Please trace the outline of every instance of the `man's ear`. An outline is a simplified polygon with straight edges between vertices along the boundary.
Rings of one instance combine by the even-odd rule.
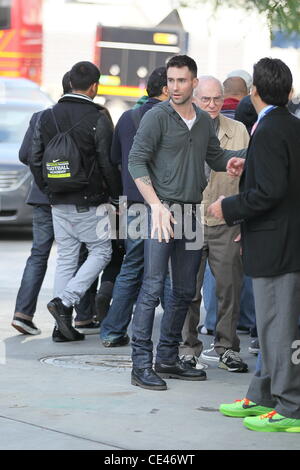
[[[97,95],[99,83],[97,82],[96,82],[93,84],[92,85],[93,88],[92,89],[95,94],[96,95]]]
[[[99,86],[98,82],[96,82],[90,85],[90,86],[86,92],[86,94],[92,98],[93,100],[94,98],[97,94],[98,88],[98,84]]]
[[[199,80],[196,76],[193,80],[193,88],[196,89],[199,83]]]
[[[162,94],[164,94],[167,98],[169,95],[168,88],[166,84],[162,89]]]
[[[253,97],[259,96],[258,93],[257,89],[255,85],[252,85],[251,90],[251,95],[255,96]]]

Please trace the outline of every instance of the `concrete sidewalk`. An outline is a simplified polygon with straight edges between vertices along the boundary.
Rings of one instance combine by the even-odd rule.
[[[97,335],[87,336],[83,342],[59,344],[51,342],[52,319],[45,309],[40,308],[36,321],[43,333],[38,337],[21,336],[9,326],[10,309],[6,308],[10,303],[1,289],[1,360],[0,369],[2,378],[0,408],[0,422],[1,430],[0,449],[104,449],[108,450],[169,449],[300,449],[299,436],[285,433],[255,433],[244,428],[240,419],[225,418],[217,410],[220,402],[229,402],[244,396],[256,360],[246,352],[249,341],[248,336],[242,336],[243,356],[250,366],[250,374],[233,374],[221,370],[214,364],[207,370],[208,378],[206,382],[189,382],[178,380],[168,380],[168,390],[160,392],[143,390],[130,384],[130,367],[118,367],[93,365],[94,356],[113,354],[130,358],[130,346],[108,350],[101,345]],[[90,368],[77,368],[75,363],[64,367],[43,363],[40,359],[74,355],[92,355]],[[39,305],[46,305],[50,292],[43,290]],[[208,346],[211,337],[203,337]]]
[[[46,308],[46,304],[52,297],[51,283],[53,274],[54,256],[52,256],[46,280],[40,296],[35,322],[42,331],[41,336],[23,336],[10,326],[18,285],[23,269],[16,275],[16,266],[12,259],[10,271],[0,273],[0,371],[1,375],[0,404],[0,449],[56,449],[83,450],[92,449],[112,451],[117,450],[146,450],[259,449],[300,449],[299,435],[284,433],[255,433],[244,428],[240,419],[225,418],[218,411],[219,404],[243,397],[255,367],[255,357],[248,353],[249,337],[241,334],[242,350],[241,355],[249,365],[251,371],[246,374],[234,374],[218,369],[214,362],[207,371],[208,380],[204,382],[189,382],[178,380],[168,380],[168,391],[148,391],[130,385],[130,346],[111,349],[104,348],[96,335],[87,336],[83,342],[56,344],[51,339],[53,320]],[[154,342],[157,342],[158,326],[161,314],[158,309],[155,324]],[[25,253],[15,255],[19,263],[25,261]],[[213,337],[202,336],[206,347]],[[2,244],[0,255],[4,260],[6,247]],[[114,368],[113,358],[120,364]]]

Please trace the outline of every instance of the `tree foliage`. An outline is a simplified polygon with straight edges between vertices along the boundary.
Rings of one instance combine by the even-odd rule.
[[[251,11],[255,10],[262,14],[265,14],[267,18],[270,30],[280,30],[285,33],[289,34],[293,32],[300,32],[300,0],[180,0],[180,6],[186,7],[197,6],[202,3],[211,3],[216,10],[220,7],[226,5],[235,8],[242,8],[247,11]]]

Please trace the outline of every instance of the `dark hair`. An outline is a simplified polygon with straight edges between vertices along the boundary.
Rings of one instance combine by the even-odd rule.
[[[161,95],[163,87],[167,85],[167,82],[166,67],[159,67],[154,70],[149,77],[147,83],[147,93],[150,98],[153,97],[157,97]]]
[[[256,121],[257,119],[257,113],[251,101],[250,95],[248,95],[243,98],[240,101],[235,111],[235,115],[234,119],[243,123],[246,127],[250,135],[252,127]]]
[[[69,71],[65,73],[62,79],[63,94],[71,93],[72,92],[72,88],[70,82],[70,73]]]
[[[263,58],[254,65],[253,80],[253,85],[256,86],[258,94],[264,103],[272,105],[283,106],[287,104],[292,85],[292,75],[290,69],[284,62],[279,59]]]
[[[70,72],[70,77],[71,87],[76,90],[81,90],[85,91],[93,84],[99,82],[100,76],[100,71],[97,66],[90,62],[86,61],[76,63],[71,69]]]
[[[197,66],[195,61],[190,57],[186,55],[179,55],[172,57],[167,63],[166,68],[174,67],[181,68],[185,66],[189,69],[193,76],[193,77],[197,77]]]

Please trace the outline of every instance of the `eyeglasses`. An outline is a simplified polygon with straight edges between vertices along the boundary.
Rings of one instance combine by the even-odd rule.
[[[224,99],[222,96],[213,97],[209,97],[203,96],[198,99],[203,103],[203,104],[208,105],[213,101],[215,105],[218,105],[222,103]]]

